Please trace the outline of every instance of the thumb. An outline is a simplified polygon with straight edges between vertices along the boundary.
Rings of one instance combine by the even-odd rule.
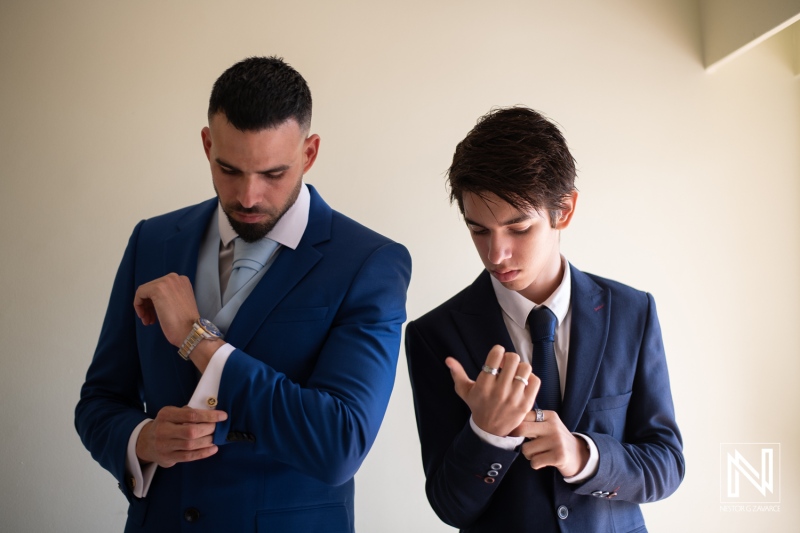
[[[462,365],[453,357],[448,357],[444,362],[449,369],[454,382],[456,393],[465,401],[472,387],[474,386],[475,382],[468,377]]]

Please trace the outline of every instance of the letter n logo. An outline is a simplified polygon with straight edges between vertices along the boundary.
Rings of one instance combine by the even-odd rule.
[[[720,473],[721,497],[723,503],[780,503],[780,443],[725,443],[720,446]]]

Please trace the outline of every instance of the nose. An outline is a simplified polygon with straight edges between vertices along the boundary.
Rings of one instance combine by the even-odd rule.
[[[495,234],[491,236],[489,240],[487,258],[489,262],[495,265],[501,264],[505,260],[509,259],[512,255],[512,252],[510,240],[500,235]]]
[[[257,176],[248,175],[250,176],[245,176],[241,183],[237,199],[244,208],[252,208],[260,203],[262,194],[260,181]]]

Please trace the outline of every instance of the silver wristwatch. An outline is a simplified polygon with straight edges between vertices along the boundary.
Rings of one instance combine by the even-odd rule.
[[[191,353],[202,340],[209,339],[223,338],[222,332],[210,321],[204,318],[199,318],[194,322],[192,330],[179,348],[178,353],[184,360],[188,360]]]

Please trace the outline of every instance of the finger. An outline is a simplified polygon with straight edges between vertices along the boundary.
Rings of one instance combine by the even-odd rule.
[[[531,374],[531,368],[529,363],[522,361],[518,361],[514,374],[511,378],[511,385],[521,392],[529,385],[528,378]]]
[[[449,357],[444,361],[451,373],[451,376],[454,382],[456,392],[461,399],[465,400],[475,382],[468,377],[462,365],[454,357]]]
[[[531,372],[527,378],[528,384],[525,388],[524,393],[525,401],[529,403],[532,409],[536,397],[540,388],[541,382],[540,378]],[[530,368],[530,365],[527,367]]]
[[[218,410],[196,409],[188,407],[180,407],[169,406],[161,409],[156,418],[178,424],[192,424],[215,423],[227,420],[228,416],[225,411]]]
[[[518,354],[511,352],[506,352],[503,356],[501,362],[501,367],[503,371],[498,377],[498,381],[507,387],[511,387],[519,365],[520,363],[520,357]]]
[[[496,345],[492,347],[487,356],[485,363],[488,367],[493,368],[501,368],[502,364],[503,357],[505,353],[505,349],[501,345]]]

